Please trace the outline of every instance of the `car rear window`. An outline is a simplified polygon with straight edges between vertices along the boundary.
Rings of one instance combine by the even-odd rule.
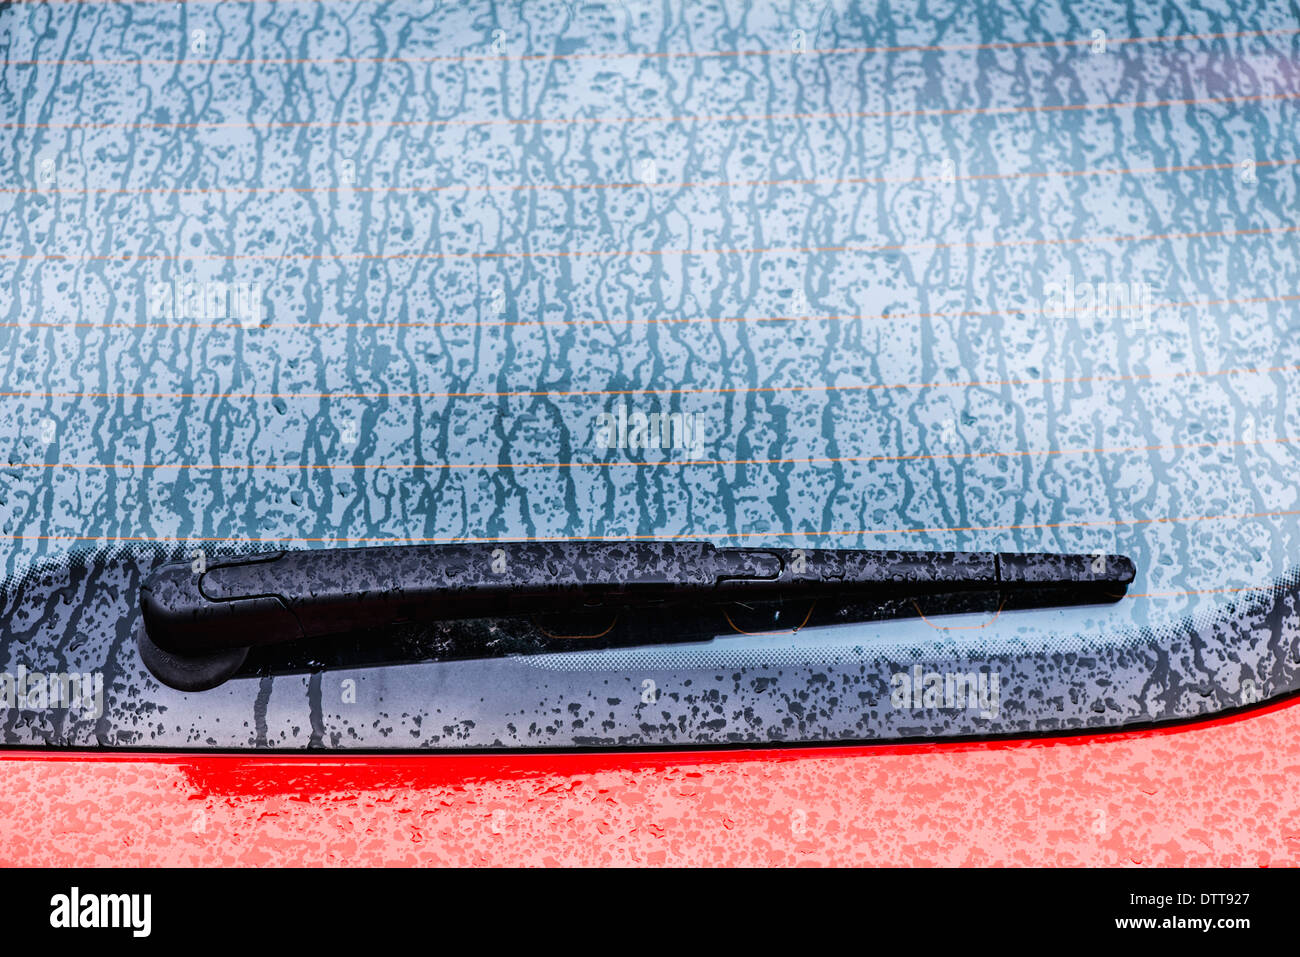
[[[920,12],[884,4],[594,3],[425,4],[355,0],[154,2],[7,4],[0,12],[0,396],[1,664],[11,677],[5,743],[180,748],[654,746],[1028,733],[1165,720],[1245,705],[1290,691],[1300,679],[1292,569],[1299,524],[1296,477],[1300,22],[1288,4],[927,4]],[[313,656],[187,696],[154,682],[135,652],[140,578],[159,562],[282,548],[569,538],[694,539],[765,546],[1077,552],[1132,557],[1138,579],[1116,605],[799,629],[801,613],[660,645],[522,653],[485,624],[464,653],[389,664]],[[967,709],[897,695],[932,673],[997,676],[999,701]],[[18,676],[98,675],[101,704],[59,709],[18,695]]]

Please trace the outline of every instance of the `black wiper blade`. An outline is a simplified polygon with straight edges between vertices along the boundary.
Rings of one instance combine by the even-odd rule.
[[[197,572],[188,562],[159,566],[143,584],[141,650],[146,664],[164,683],[189,691],[217,685],[240,668],[250,648],[329,636],[392,624],[588,611],[595,607],[666,606],[831,597],[859,602],[896,603],[899,599],[978,593],[997,595],[999,608],[1110,602],[1122,597],[1134,577],[1134,564],[1124,556],[1072,554],[748,548],[719,548],[707,542],[659,542],[572,541],[551,543],[523,542],[394,546],[273,552],[218,561]]]

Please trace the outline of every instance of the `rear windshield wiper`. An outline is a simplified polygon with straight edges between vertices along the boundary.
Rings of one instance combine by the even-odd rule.
[[[197,572],[188,562],[159,566],[141,586],[143,629],[138,638],[145,663],[162,682],[184,690],[200,690],[218,685],[239,670],[251,648],[319,638],[400,623],[580,612],[603,607],[629,608],[833,598],[891,606],[900,600],[974,594],[992,595],[998,609],[1109,602],[1122,598],[1135,573],[1132,561],[1115,555],[745,548],[719,548],[704,542],[590,542],[523,542],[395,546],[273,552],[218,561]]]

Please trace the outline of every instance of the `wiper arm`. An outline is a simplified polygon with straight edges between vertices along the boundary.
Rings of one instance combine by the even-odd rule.
[[[159,566],[140,589],[144,629],[139,639],[145,663],[165,683],[188,691],[216,686],[238,670],[251,647],[318,638],[392,624],[583,611],[596,607],[626,607],[830,597],[877,602],[965,592],[996,593],[1001,608],[1117,601],[1134,578],[1134,565],[1127,557],[1068,554],[745,548],[719,548],[705,542],[589,542],[517,542],[326,549],[277,552],[218,561],[197,574],[187,562]]]

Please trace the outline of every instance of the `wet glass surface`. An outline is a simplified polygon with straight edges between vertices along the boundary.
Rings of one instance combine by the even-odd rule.
[[[0,11],[0,390],[0,558],[7,671],[102,673],[103,713],[10,707],[3,730],[7,743],[252,747],[530,746],[834,739],[1028,731],[1171,718],[1289,692],[1300,668],[1290,573],[1297,553],[1296,425],[1300,24],[1286,4],[927,5],[925,14],[873,4],[430,4],[292,2],[13,4]],[[685,538],[769,546],[1084,552],[1132,557],[1139,574],[1125,601],[1109,606],[844,626],[774,620],[775,636],[717,624],[656,646],[365,668],[353,657],[187,697],[160,687],[140,666],[133,639],[139,578],[159,560],[266,548],[562,537]],[[890,678],[918,662],[944,673],[996,667],[1005,691],[999,712],[891,713]],[[668,448],[638,448],[636,424],[671,413]]]

